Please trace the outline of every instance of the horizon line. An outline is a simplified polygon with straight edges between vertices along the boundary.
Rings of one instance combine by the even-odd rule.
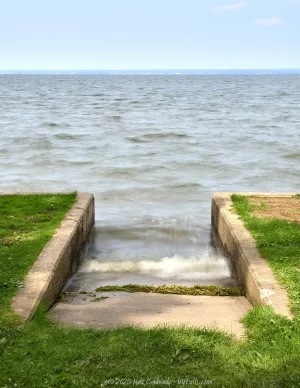
[[[21,69],[23,68],[17,69],[0,69],[0,71],[174,71],[178,70],[195,71],[212,70],[210,71],[237,70],[300,70],[300,67],[290,67],[292,68],[284,67],[275,67],[277,68],[269,67],[255,67],[243,68],[233,67],[231,68],[144,68],[140,69],[134,68],[120,68],[116,69],[102,68],[41,68]]]

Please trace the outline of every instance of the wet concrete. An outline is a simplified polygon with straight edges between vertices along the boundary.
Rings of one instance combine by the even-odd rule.
[[[114,329],[126,326],[132,326],[144,328],[150,328],[165,325],[173,327],[183,326],[201,328],[217,329],[239,337],[244,336],[245,332],[240,320],[252,307],[245,297],[170,295],[141,293],[109,292],[85,294],[73,293],[66,294],[65,299],[56,304],[50,313],[52,318],[64,324],[79,327],[89,327],[101,329]]]

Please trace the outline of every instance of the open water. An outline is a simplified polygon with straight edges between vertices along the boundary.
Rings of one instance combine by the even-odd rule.
[[[133,283],[164,284],[209,284],[234,285],[226,259],[212,247],[210,239],[210,204],[212,194],[217,191],[299,191],[300,181],[300,75],[294,75],[103,75],[91,76],[77,75],[1,75],[0,81],[0,190],[6,192],[78,190],[93,192],[96,200],[96,224],[89,252],[74,281],[79,288],[90,282],[96,285]]]

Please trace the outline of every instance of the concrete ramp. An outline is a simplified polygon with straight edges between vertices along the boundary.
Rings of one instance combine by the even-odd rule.
[[[144,328],[151,328],[160,325],[166,325],[174,327],[183,326],[201,328],[217,329],[241,338],[245,334],[243,326],[239,321],[252,307],[245,297],[215,296],[163,295],[165,294],[143,293],[106,292],[91,296],[81,294],[67,295],[65,300],[56,304],[50,312],[51,318],[64,324],[79,327],[103,329],[113,329],[126,326],[132,326]]]

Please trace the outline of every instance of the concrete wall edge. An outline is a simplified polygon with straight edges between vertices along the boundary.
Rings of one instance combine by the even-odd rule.
[[[72,207],[65,216],[64,219],[42,251],[24,279],[24,286],[18,290],[17,294],[13,298],[12,305],[13,311],[17,313],[21,318],[25,322],[31,319],[39,306],[42,304],[49,308],[55,301],[65,285],[70,276],[76,271],[82,260],[88,244],[90,233],[95,221],[95,215],[94,196],[89,193],[77,193],[77,197]],[[31,193],[1,193],[0,195],[7,195],[15,194],[19,195],[38,194],[46,194],[39,192]],[[46,193],[49,194],[65,194],[69,192],[59,193]]]
[[[231,211],[233,204],[231,198],[232,194],[238,194],[246,196],[273,197],[291,197],[297,193],[266,193],[218,192],[212,196],[212,228],[216,236],[216,233],[229,259],[232,268],[238,282],[245,292],[246,297],[252,305],[271,305],[276,313],[292,318],[287,294],[285,288],[279,284],[274,275],[272,270],[267,262],[259,253],[256,247],[256,241],[245,227],[239,217]]]

